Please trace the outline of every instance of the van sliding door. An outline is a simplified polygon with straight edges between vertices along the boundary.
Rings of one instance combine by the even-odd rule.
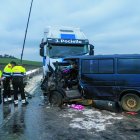
[[[82,60],[82,64],[81,69],[82,67],[81,77],[81,81],[85,87],[86,87],[88,96],[89,96],[95,99],[99,99],[114,100],[115,94],[115,90],[116,86],[115,85],[114,68],[114,59],[88,59],[86,60]]]

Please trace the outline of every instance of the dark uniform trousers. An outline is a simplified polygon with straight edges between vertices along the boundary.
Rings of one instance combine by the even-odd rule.
[[[3,81],[3,87],[4,89],[3,94],[3,98],[7,98],[6,97],[10,98],[11,97],[11,93],[10,84],[11,77],[6,77]]]
[[[21,95],[21,99],[24,100],[25,98],[24,88],[23,77],[21,76],[13,76],[12,82],[14,91],[14,100],[18,100],[18,93],[22,94]]]

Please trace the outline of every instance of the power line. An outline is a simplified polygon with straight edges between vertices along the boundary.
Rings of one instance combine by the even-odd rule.
[[[21,56],[21,65],[22,63],[23,55],[25,44],[27,33],[29,22],[32,8],[33,0],[31,0],[31,3],[29,13],[26,27],[24,39],[23,44]]]

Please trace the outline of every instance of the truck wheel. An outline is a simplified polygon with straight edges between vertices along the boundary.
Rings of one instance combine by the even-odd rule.
[[[138,95],[134,94],[127,94],[123,96],[121,100],[121,104],[122,108],[126,111],[131,111],[138,112],[140,109],[140,97]]]
[[[49,98],[49,101],[51,105],[56,106],[61,106],[62,104],[63,97],[62,96],[60,92],[55,91],[53,92],[52,92]]]

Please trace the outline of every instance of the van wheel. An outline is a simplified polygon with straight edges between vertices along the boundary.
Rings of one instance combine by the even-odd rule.
[[[138,95],[134,94],[127,94],[123,96],[121,100],[121,104],[122,108],[126,111],[131,111],[138,112],[140,109],[140,97]]]
[[[56,91],[52,92],[49,98],[49,101],[52,106],[61,106],[62,104],[63,98],[60,92]]]

